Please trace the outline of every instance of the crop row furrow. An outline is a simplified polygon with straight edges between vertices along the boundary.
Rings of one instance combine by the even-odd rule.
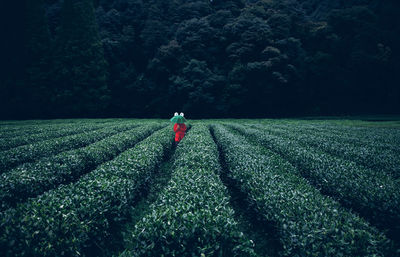
[[[4,249],[3,256],[96,256],[100,254],[100,249],[105,248],[109,243],[111,230],[115,230],[127,216],[128,207],[138,194],[139,189],[163,159],[166,152],[171,147],[173,138],[173,131],[168,127],[156,132],[130,149],[124,152],[112,161],[103,164],[91,173],[85,175],[78,181],[47,192],[35,199],[31,199],[24,203],[0,213],[0,249]]]
[[[77,134],[43,141],[14,148],[7,151],[0,152],[0,174],[1,174],[21,164],[34,161],[40,158],[56,155],[61,152],[85,146],[111,135],[124,131],[137,126],[136,124],[128,124],[116,125],[93,131],[87,131]]]
[[[109,121],[105,120],[101,120],[94,122],[95,121],[79,120],[67,120],[63,122],[43,122],[39,124],[33,125],[24,125],[19,122],[15,125],[9,126],[2,126],[0,129],[0,138],[9,138],[13,137],[31,135],[48,131],[53,130],[64,128],[73,128],[77,126],[85,126],[106,125]]]
[[[160,125],[149,125],[140,127],[108,137],[86,147],[76,149],[61,153],[55,156],[42,159],[37,162],[24,164],[0,176],[0,203],[1,201],[0,211],[4,210],[11,207],[20,202],[25,200],[29,197],[34,197],[50,189],[55,188],[59,185],[71,182],[93,169],[98,165],[102,163],[110,160],[127,149],[132,147],[138,142],[142,140],[152,132],[161,128]]]
[[[379,148],[379,145],[374,146],[370,146],[351,144],[332,138],[329,134],[323,135],[312,133],[306,133],[302,131],[296,131],[296,129],[288,128],[271,128],[268,126],[262,126],[264,127],[257,126],[257,128],[269,133],[293,140],[297,141],[301,146],[311,146],[317,149],[356,163],[380,172],[385,172],[390,175],[391,175],[396,179],[400,177],[400,160],[399,155],[393,152]]]
[[[172,175],[169,182],[159,195],[156,201],[150,205],[150,211],[140,220],[136,224],[128,236],[127,249],[121,256],[250,256],[254,255],[251,242],[239,231],[237,223],[234,219],[234,211],[230,206],[226,188],[222,183],[218,175],[220,168],[217,149],[208,129],[205,125],[194,125],[190,133],[180,142],[173,157]]]
[[[365,142],[377,142],[384,143],[389,145],[398,144],[400,143],[400,134],[397,129],[389,128],[370,128],[353,126],[339,125],[333,125],[332,123],[312,124],[302,122],[294,127],[298,126],[306,128],[314,129],[318,131],[332,133],[337,135],[341,135],[349,137],[352,137],[356,140],[361,140]]]
[[[297,142],[284,138],[272,135],[262,130],[258,130],[239,125],[231,124],[228,125],[243,134],[249,139],[273,151],[278,153],[299,169],[302,175],[321,191],[324,194],[328,195],[341,202],[342,204],[355,210],[362,216],[369,220],[374,224],[383,229],[389,229],[391,234],[398,236],[400,229],[400,184],[387,174],[362,167],[353,162],[341,159],[317,150],[300,146]]]
[[[233,134],[221,125],[216,125],[211,128],[222,151],[230,176],[238,183],[241,190],[247,194],[250,201],[260,216],[275,223],[278,228],[283,247],[282,256],[367,256],[391,251],[389,241],[383,234],[356,215],[346,210],[337,202],[323,195],[308,183],[305,179],[298,176],[299,172],[289,163],[280,156],[270,151],[263,151],[258,147],[249,144],[245,137]]]
[[[75,124],[66,124],[62,125],[42,125],[25,127],[23,126],[16,126],[12,128],[14,129],[3,129],[0,133],[0,139],[4,140],[21,136],[29,136],[49,131],[53,130],[53,131],[61,128],[73,128],[77,125]],[[93,125],[91,124],[84,124],[87,125]]]
[[[297,125],[293,126],[293,124],[276,124],[272,125],[262,124],[264,125],[258,124],[260,125],[253,125],[254,127],[261,128],[263,127],[280,130],[286,130],[287,132],[307,135],[307,134],[311,135],[325,138],[332,141],[348,144],[359,147],[366,147],[376,149],[380,151],[391,151],[393,155],[393,153],[400,154],[400,148],[397,144],[393,142],[393,139],[388,139],[388,135],[383,137],[373,134],[373,130],[370,129],[372,133],[370,135],[363,132],[349,134],[344,130],[340,130],[330,127],[323,129],[319,126],[312,124],[305,124]]]
[[[85,132],[94,131],[105,127],[106,126],[97,124],[95,125],[88,125],[76,126],[78,125],[70,126],[66,126],[55,128],[48,129],[36,134],[21,134],[15,137],[11,137],[0,139],[0,151],[4,151],[18,146],[35,143],[49,139],[53,139]]]
[[[398,130],[394,128],[372,127],[363,127],[362,122],[358,121],[352,125],[342,121],[338,124],[335,124],[335,122],[329,121],[315,121],[293,120],[266,120],[259,122],[249,122],[247,123],[259,124],[276,127],[284,126],[302,129],[309,129],[318,132],[325,132],[331,133],[337,135],[353,138],[356,140],[367,142],[378,142],[390,145],[396,144],[400,144],[400,134]]]
[[[44,121],[9,121],[7,122],[2,122],[0,129],[0,135],[4,133],[9,133],[16,132],[20,130],[24,130],[23,131],[40,129],[43,127],[51,126],[56,125],[67,124],[70,122],[65,122],[59,123]]]

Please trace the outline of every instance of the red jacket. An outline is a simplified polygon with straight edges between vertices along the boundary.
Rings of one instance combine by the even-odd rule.
[[[176,133],[175,138],[175,142],[179,142],[184,137],[186,129],[186,125],[183,123],[176,123],[173,128],[175,133]],[[179,129],[178,127],[179,125]]]

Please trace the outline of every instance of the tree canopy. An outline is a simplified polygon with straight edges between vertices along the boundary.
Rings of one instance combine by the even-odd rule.
[[[26,22],[12,20],[13,36],[9,36],[9,55],[14,54],[18,62],[12,62],[1,81],[1,117],[6,118],[90,117],[166,117],[176,111],[186,112],[191,118],[230,117],[271,117],[305,115],[387,114],[400,112],[400,41],[400,21],[396,18],[400,7],[399,1],[357,0],[341,1],[335,0],[95,0],[24,0],[25,6],[20,18]]]

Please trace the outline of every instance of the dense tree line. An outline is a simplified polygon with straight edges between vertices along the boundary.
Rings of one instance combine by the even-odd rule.
[[[176,111],[186,112],[192,118],[221,117],[271,117],[282,116],[399,113],[400,107],[400,41],[400,22],[396,17],[400,7],[399,1],[356,0],[120,0],[23,0],[25,4],[11,24],[14,33],[10,38],[8,56],[10,61],[0,81],[2,118],[123,116],[130,117],[165,117]]]

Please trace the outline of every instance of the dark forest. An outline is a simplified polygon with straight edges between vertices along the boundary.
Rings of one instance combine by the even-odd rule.
[[[285,117],[317,115],[400,114],[400,18],[400,1],[394,0],[151,0],[23,0],[7,5],[6,25],[1,47],[3,52],[0,82],[0,119],[93,117],[125,117],[146,118],[169,117],[176,111],[185,113],[188,118],[240,118]]]

